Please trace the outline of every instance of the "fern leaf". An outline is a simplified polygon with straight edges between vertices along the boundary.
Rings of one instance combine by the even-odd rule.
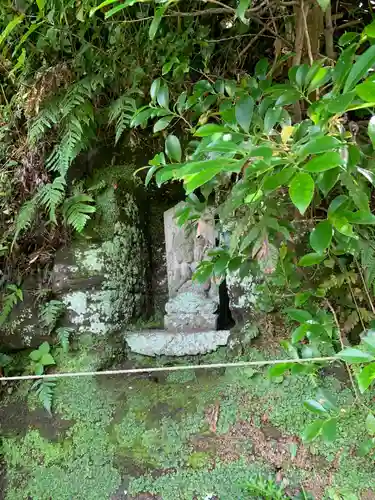
[[[52,300],[45,304],[42,308],[40,312],[40,319],[43,325],[48,328],[49,333],[51,333],[61,315],[63,314],[65,307],[64,302],[56,300]]]
[[[91,217],[87,214],[94,213],[96,210],[95,206],[88,204],[94,201],[92,197],[88,195],[84,194],[78,194],[69,198],[64,202],[63,209],[63,213],[67,224],[72,226],[77,232],[82,232],[87,222]]]
[[[42,109],[34,120],[32,120],[28,132],[28,139],[31,144],[34,145],[36,144],[42,139],[46,132],[59,122],[61,114],[56,104],[54,103],[49,103],[49,105]]]
[[[15,232],[12,244],[13,245],[20,233],[28,229],[33,221],[36,211],[38,205],[36,197],[33,197],[32,199],[24,203],[21,208],[16,218],[15,225]]]
[[[116,122],[116,138],[115,142],[117,143],[124,131],[126,129],[130,127],[130,123],[137,109],[136,103],[134,99],[125,95],[113,102],[109,109],[109,122]]]
[[[70,342],[70,337],[73,332],[73,328],[65,327],[61,327],[56,330],[56,332],[58,341],[62,348],[65,353],[69,352]]]
[[[6,294],[3,300],[2,309],[0,315],[0,326],[2,326],[5,322],[12,311],[17,302],[23,300],[22,290],[12,283],[11,285],[6,286],[10,293]]]
[[[56,385],[56,379],[50,379],[46,380],[42,379],[38,380],[33,384],[32,389],[35,390],[39,400],[48,413],[52,416],[52,406],[54,390]]]
[[[48,210],[49,214],[49,220],[55,224],[57,223],[56,216],[56,208],[62,203],[65,193],[65,181],[63,177],[59,176],[60,177],[55,178],[53,182],[45,185],[41,187],[37,194],[37,199],[39,204]]]

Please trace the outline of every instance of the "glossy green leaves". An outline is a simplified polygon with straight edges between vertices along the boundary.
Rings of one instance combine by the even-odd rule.
[[[323,172],[334,168],[338,166],[343,163],[341,156],[338,152],[330,151],[315,157],[311,160],[304,166],[304,170],[312,173],[319,172]]]
[[[323,254],[330,245],[332,239],[333,231],[332,224],[328,221],[324,221],[317,224],[317,225],[313,230],[310,235],[310,244],[313,249],[319,254]]]
[[[314,182],[312,178],[308,173],[300,172],[293,179],[289,187],[289,193],[291,200],[298,210],[303,215],[313,199],[315,186]]]
[[[252,119],[253,112],[254,106],[254,99],[249,96],[245,96],[240,98],[235,107],[235,113],[236,119],[238,124],[245,133],[248,133]]]

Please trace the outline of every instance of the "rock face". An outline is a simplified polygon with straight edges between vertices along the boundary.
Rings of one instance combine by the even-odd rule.
[[[116,222],[113,228],[113,237],[101,243],[85,242],[57,253],[52,275],[53,291],[64,303],[67,311],[66,318],[69,326],[73,326],[77,333],[107,334],[120,329],[142,314],[145,302],[146,282],[145,268],[142,258],[144,243],[143,236],[139,229],[137,217],[138,211],[134,201],[127,200],[128,222]]]
[[[56,254],[53,268],[50,276],[53,295],[53,299],[61,301],[65,306],[65,313],[58,324],[74,328],[74,334],[88,333],[94,336],[107,334],[125,327],[132,320],[141,316],[145,312],[146,294],[146,274],[148,263],[140,214],[135,198],[129,190],[115,193],[113,188],[107,188],[101,195],[102,199],[98,205],[98,218],[93,222],[94,230],[89,234],[90,227],[85,236],[75,241],[67,248],[59,250]],[[43,287],[34,279],[22,285],[24,300],[15,306],[8,320],[1,328],[1,349],[19,349],[38,346],[50,337],[49,329],[43,328],[40,319],[41,304],[31,292]]]

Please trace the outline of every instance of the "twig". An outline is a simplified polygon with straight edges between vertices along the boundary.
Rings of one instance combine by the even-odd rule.
[[[375,313],[375,308],[373,303],[369,292],[368,287],[365,280],[360,266],[357,259],[356,258],[354,259],[358,270],[364,287],[367,297],[370,307],[373,313],[374,315]]]
[[[210,3],[215,4],[230,10],[230,11],[235,12],[237,11],[233,8],[225,4],[218,0],[201,0],[201,2],[206,3]]]
[[[247,51],[264,32],[266,31],[267,27],[263,27],[260,32],[256,35],[254,37],[246,46],[240,53],[238,56],[238,59],[241,59],[242,57]]]
[[[329,58],[333,60],[335,60],[336,56],[334,49],[333,36],[333,30],[332,19],[331,8],[330,4],[329,4],[326,10],[325,17],[325,23],[326,27],[325,31],[326,53]]]
[[[345,347],[345,345],[342,336],[341,328],[340,327],[336,313],[330,302],[326,298],[326,303],[332,314],[334,318],[335,323],[338,330],[340,344],[342,351]],[[353,376],[349,365],[345,362],[343,363],[345,364],[349,377],[356,399],[359,401],[360,399],[357,388],[354,382]]]
[[[304,32],[306,41],[307,49],[310,65],[312,65],[314,61],[312,53],[311,44],[309,33],[306,16],[308,12],[309,8],[308,4],[306,7],[306,12],[305,9],[304,2],[305,1],[301,0],[301,10],[304,26]]]
[[[361,19],[357,20],[353,20],[348,22],[341,25],[337,25],[334,30],[334,31],[338,31],[344,29],[348,27],[362,23],[363,23],[363,20]]]

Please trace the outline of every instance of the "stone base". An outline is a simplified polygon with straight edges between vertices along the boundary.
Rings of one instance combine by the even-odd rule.
[[[212,298],[206,297],[203,292],[199,294],[195,291],[186,291],[179,294],[168,302],[165,308],[167,313],[164,318],[164,325],[167,330],[171,332],[198,331],[214,331],[217,327],[217,316],[218,302]]]
[[[165,355],[166,356],[179,356],[205,354],[214,351],[220,346],[226,346],[229,335],[229,330],[214,330],[201,332],[183,333],[173,333],[162,330],[148,330],[150,331],[132,332],[128,333],[125,338],[128,345],[133,352],[144,355],[151,356]]]

